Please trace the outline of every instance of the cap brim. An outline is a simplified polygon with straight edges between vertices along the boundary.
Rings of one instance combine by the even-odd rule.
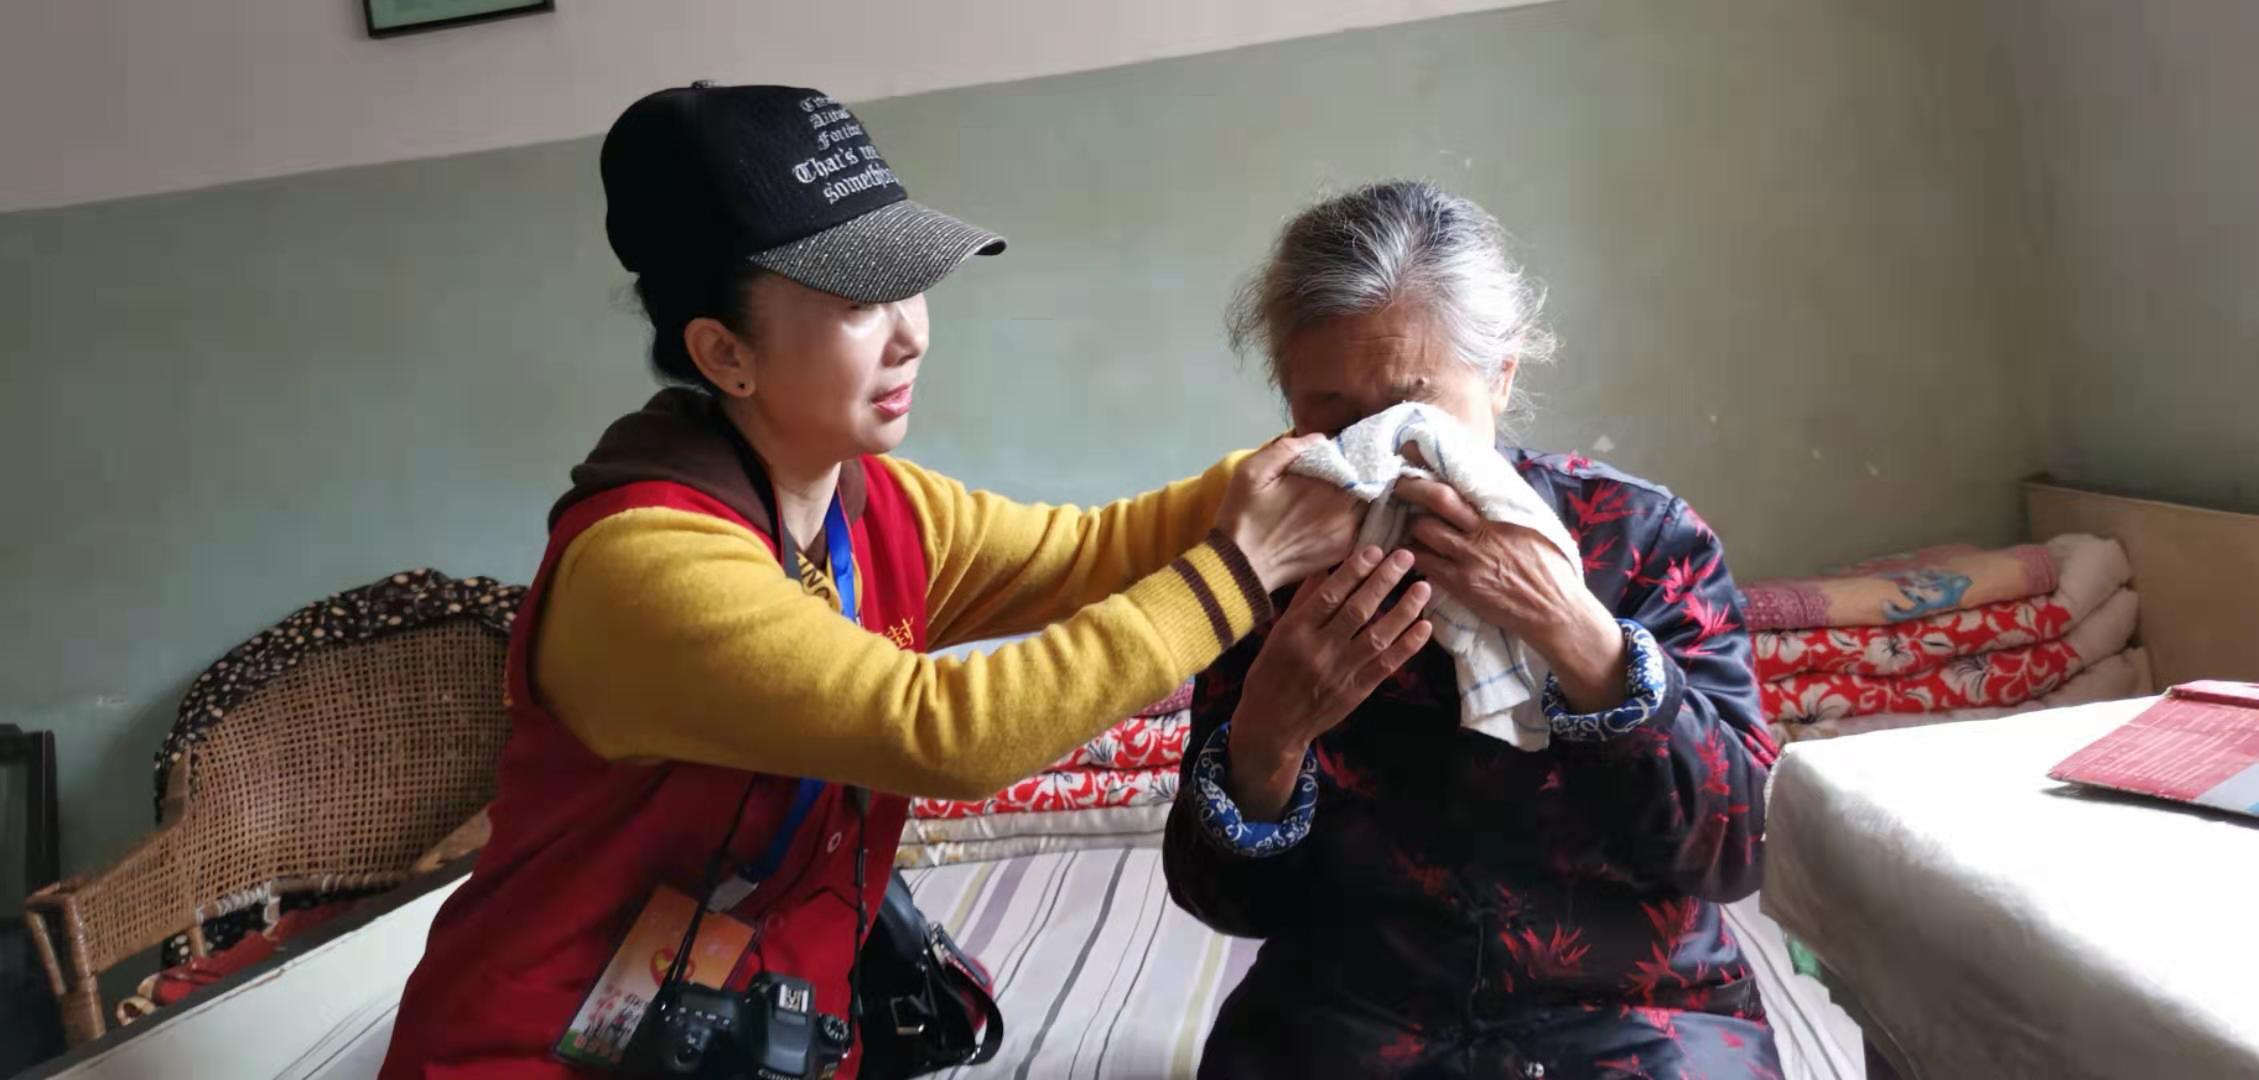
[[[867,303],[890,303],[928,291],[970,256],[1002,253],[1007,243],[1001,236],[909,200],[901,200],[800,240],[749,256],[751,262],[809,287]]]

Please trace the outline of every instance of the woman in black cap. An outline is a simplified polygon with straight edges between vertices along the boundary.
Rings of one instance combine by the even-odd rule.
[[[976,799],[1041,768],[1140,705],[1164,696],[1270,616],[1270,592],[1349,558],[1317,591],[1367,658],[1340,678],[1368,689],[1427,641],[1419,599],[1373,616],[1404,570],[1375,551],[1349,553],[1357,512],[1349,496],[1284,473],[1306,440],[1285,438],[1187,481],[1093,512],[1018,505],[884,455],[903,439],[928,329],[923,293],[969,255],[1000,252],[1000,237],[912,202],[850,111],[813,89],[697,86],[647,96],[616,122],[601,151],[609,236],[654,324],[653,363],[671,387],[606,431],[551,515],[551,543],[516,626],[509,675],[513,734],[500,766],[490,844],[439,916],[401,1005],[384,1076],[552,1077],[610,1064],[664,972],[740,989],[759,973],[808,979],[816,1013],[850,1016],[850,961],[886,881],[910,794]],[[982,659],[932,660],[928,648],[1041,630]],[[696,897],[721,915],[681,965],[673,953]]]

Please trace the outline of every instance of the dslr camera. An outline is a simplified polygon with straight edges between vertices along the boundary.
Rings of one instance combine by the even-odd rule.
[[[677,981],[662,987],[630,1041],[622,1060],[622,1072],[634,1077],[692,1077],[710,1080],[823,1080],[834,1076],[850,1049],[850,1028],[842,1017],[814,1012],[814,989],[806,979],[772,973],[757,975],[743,995]]]

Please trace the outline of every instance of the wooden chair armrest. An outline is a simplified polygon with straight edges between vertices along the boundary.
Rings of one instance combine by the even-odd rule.
[[[170,935],[188,927],[200,951],[201,937],[189,891],[186,862],[182,856],[184,834],[177,820],[144,838],[116,862],[91,874],[74,877],[40,889],[26,899],[25,917],[53,988],[62,1003],[68,1041],[75,1046],[101,1036],[106,1028],[98,984],[100,974],[123,960],[161,944]],[[59,950],[52,936],[59,931],[62,939]]]

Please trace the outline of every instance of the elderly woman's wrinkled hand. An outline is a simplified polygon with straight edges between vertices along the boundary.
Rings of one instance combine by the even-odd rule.
[[[1290,796],[1293,780],[1309,745],[1348,716],[1385,679],[1395,672],[1427,643],[1432,630],[1420,617],[1432,590],[1424,583],[1413,583],[1385,613],[1380,607],[1414,565],[1410,552],[1383,553],[1370,547],[1358,551],[1331,574],[1306,580],[1269,633],[1249,670],[1232,723],[1229,747],[1234,799],[1251,819],[1267,820],[1279,814]]]
[[[1622,703],[1625,689],[1623,639],[1614,616],[1586,587],[1580,566],[1569,562],[1540,534],[1523,526],[1486,520],[1451,487],[1435,481],[1407,478],[1396,486],[1395,495],[1430,511],[1412,523],[1412,548],[1419,572],[1482,620],[1531,645],[1548,660],[1571,705],[1583,711],[1597,711]]]

